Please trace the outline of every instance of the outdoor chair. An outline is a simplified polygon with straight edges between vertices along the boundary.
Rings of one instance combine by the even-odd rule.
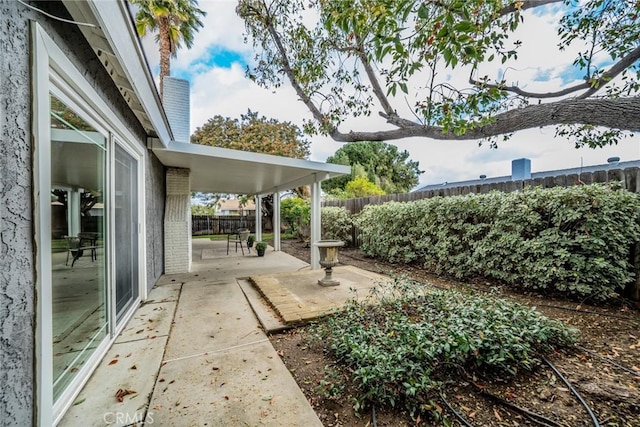
[[[248,246],[247,240],[251,230],[245,229],[239,229],[234,233],[227,235],[227,256],[229,253],[229,249],[230,243],[235,243],[235,250],[237,253],[238,245],[240,245],[241,250],[244,257],[244,246],[246,246],[249,253],[250,253],[250,249]]]
[[[72,262],[71,267],[73,267],[76,261],[83,256],[85,250],[90,252],[91,258],[92,261],[97,260],[97,254],[96,250],[98,247],[97,245],[98,233],[90,232],[80,232],[77,237],[69,236],[64,236],[68,246],[67,257],[65,265],[68,265],[69,257],[71,254],[72,258]]]

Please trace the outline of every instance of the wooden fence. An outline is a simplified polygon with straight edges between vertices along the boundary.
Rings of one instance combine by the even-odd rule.
[[[546,188],[571,186],[581,183],[585,184],[611,182],[615,181],[620,182],[623,188],[636,193],[640,193],[640,168],[636,167],[621,169],[602,170],[593,172],[585,172],[580,175],[576,174],[562,175],[519,181],[510,181],[462,186],[450,186],[440,189],[407,193],[385,195],[343,200],[330,200],[322,202],[322,206],[336,206],[343,207],[353,214],[358,213],[368,204],[381,204],[391,201],[405,202],[440,196],[452,196],[473,193],[478,194],[487,193],[495,190],[505,192],[511,192],[520,190],[528,186],[541,186]]]
[[[221,216],[199,215],[192,215],[192,235],[223,234],[233,233],[240,228],[246,228],[254,232],[256,224],[255,216]]]

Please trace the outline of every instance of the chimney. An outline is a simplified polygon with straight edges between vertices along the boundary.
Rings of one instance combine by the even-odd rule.
[[[517,159],[512,161],[512,181],[516,181],[525,180],[531,179],[531,160],[526,158]]]
[[[190,92],[189,81],[166,76],[163,81],[163,104],[175,141],[186,143],[190,143]]]

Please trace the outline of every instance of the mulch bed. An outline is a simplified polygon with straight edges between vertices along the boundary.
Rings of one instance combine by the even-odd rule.
[[[580,330],[579,348],[552,355],[548,358],[585,400],[602,426],[635,427],[640,425],[640,312],[622,300],[606,305],[594,305],[533,294],[522,294],[486,281],[460,282],[434,275],[415,265],[394,265],[367,258],[357,250],[347,248],[340,250],[340,262],[374,272],[399,275],[403,274],[439,287],[499,292],[501,296],[538,309],[550,318],[558,319]],[[481,383],[485,389],[509,402],[548,418],[563,426],[593,426],[593,420],[562,380],[546,365],[542,365],[532,372],[520,374],[514,378],[491,379],[475,378],[462,378],[446,390],[446,402],[472,426],[539,426],[524,415],[478,392],[473,383]],[[358,415],[353,408],[355,388],[348,385],[341,398],[329,398],[320,385],[328,365],[334,362],[325,352],[320,343],[309,343],[306,328],[302,327],[271,337],[271,341],[312,405],[325,426],[373,426],[387,426],[442,425],[428,415],[414,419],[404,412],[391,408],[368,408]],[[309,263],[310,252],[304,243],[292,240],[282,241],[282,250]],[[462,425],[443,401],[433,402],[454,425]],[[348,379],[348,371],[341,372]]]

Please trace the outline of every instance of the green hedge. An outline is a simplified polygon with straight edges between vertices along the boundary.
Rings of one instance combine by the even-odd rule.
[[[540,290],[546,289],[603,300],[612,297],[634,278],[633,269],[630,263],[630,252],[634,242],[640,241],[640,198],[635,194],[603,184],[552,189],[530,188],[520,192],[431,198],[412,202],[366,206],[356,220],[365,254],[394,262],[405,263],[417,261],[436,272],[448,274],[461,279],[480,276],[497,279],[514,286]]]
[[[344,241],[348,245],[352,245],[352,231],[353,225],[351,213],[342,207],[323,207],[321,213],[322,239],[335,239]]]

